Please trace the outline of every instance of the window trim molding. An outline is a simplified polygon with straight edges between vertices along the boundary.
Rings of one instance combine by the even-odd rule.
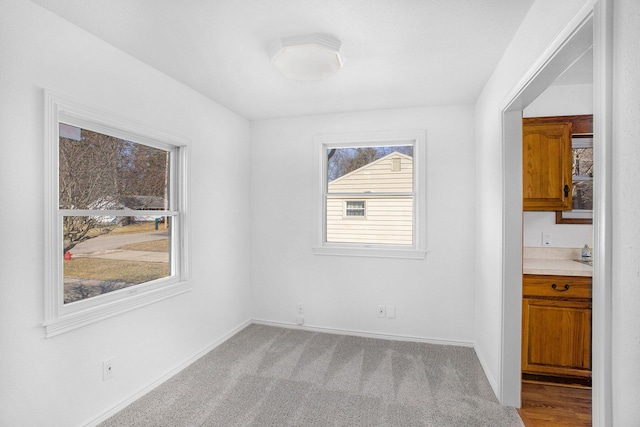
[[[190,291],[192,287],[190,280],[190,246],[188,218],[189,192],[189,141],[131,121],[64,96],[44,90],[44,181],[45,188],[44,221],[44,329],[47,338],[168,298]],[[78,124],[88,124],[92,130],[105,133],[154,147],[170,151],[174,157],[172,167],[175,179],[170,180],[173,186],[170,192],[177,214],[171,242],[177,250],[171,251],[171,261],[177,270],[174,277],[161,279],[136,286],[123,289],[75,303],[66,307],[63,303],[63,289],[60,251],[56,250],[62,233],[58,204],[59,192],[58,185],[58,123],[66,119]],[[121,212],[126,215],[126,210]]]
[[[428,252],[426,245],[427,229],[426,200],[427,196],[426,169],[426,130],[403,130],[399,131],[366,132],[318,135],[314,137],[314,159],[316,170],[313,194],[314,198],[314,240],[313,253],[319,255],[370,257],[413,259],[425,259]],[[326,241],[326,210],[324,202],[325,184],[327,180],[327,161],[325,153],[328,148],[345,148],[357,146],[378,146],[401,145],[407,143],[413,145],[413,186],[414,208],[413,217],[414,221],[413,240],[413,245],[358,244],[352,243],[330,243]]]

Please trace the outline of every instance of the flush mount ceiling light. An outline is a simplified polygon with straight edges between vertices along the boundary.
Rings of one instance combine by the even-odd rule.
[[[306,35],[281,38],[269,49],[269,54],[274,64],[286,78],[297,80],[306,81],[322,80],[338,71],[342,66],[342,59],[340,55],[341,42],[333,37],[317,34]]]

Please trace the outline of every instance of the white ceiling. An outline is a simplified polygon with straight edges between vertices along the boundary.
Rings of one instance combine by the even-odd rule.
[[[165,0],[31,0],[245,117],[255,119],[385,108],[474,103],[534,0]],[[301,82],[284,79],[270,62],[266,49],[279,38],[310,33],[329,34],[341,40],[345,63],[343,69],[326,80],[315,82]]]

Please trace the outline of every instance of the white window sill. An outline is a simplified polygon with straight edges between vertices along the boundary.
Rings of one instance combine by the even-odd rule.
[[[384,258],[411,259],[425,259],[428,251],[411,248],[387,248],[372,246],[319,246],[313,248],[314,255],[337,256],[369,257]]]
[[[143,306],[190,291],[192,288],[191,283],[187,281],[182,281],[149,291],[133,294],[129,297],[115,300],[110,303],[98,305],[84,310],[59,316],[44,323],[46,337],[49,338],[84,326],[106,318],[112,317]]]

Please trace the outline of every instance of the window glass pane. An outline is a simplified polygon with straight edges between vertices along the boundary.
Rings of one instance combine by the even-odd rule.
[[[338,197],[327,197],[327,215],[326,241],[332,243],[386,244],[391,245],[413,245],[413,199],[410,195],[401,197],[372,197],[366,201],[366,218],[355,216],[343,216],[343,201]]]
[[[353,148],[332,148],[327,150],[327,169],[328,193],[353,192],[413,192],[413,146],[404,146],[361,147]]]
[[[573,205],[572,210],[593,210],[593,181],[573,181],[573,191],[572,198]]]
[[[156,216],[133,217],[65,216],[63,222],[64,259],[63,264],[64,286],[64,304],[66,304],[173,275],[170,268],[170,236],[171,218]],[[72,240],[71,233],[85,233],[81,239]]]
[[[413,245],[414,198],[413,193],[413,145],[390,145],[381,147],[332,148],[327,150],[328,176],[326,206],[326,241],[330,243],[348,243],[402,245]],[[354,200],[354,195],[364,200]]]
[[[573,148],[573,176],[586,176],[593,177],[593,150],[592,146],[587,148]]]
[[[59,123],[59,209],[136,209],[140,210],[155,209],[168,209],[169,152],[74,126]]]
[[[574,147],[572,151],[573,153],[573,192],[572,196],[573,200],[572,210],[593,210],[593,147],[582,147],[578,148]]]

